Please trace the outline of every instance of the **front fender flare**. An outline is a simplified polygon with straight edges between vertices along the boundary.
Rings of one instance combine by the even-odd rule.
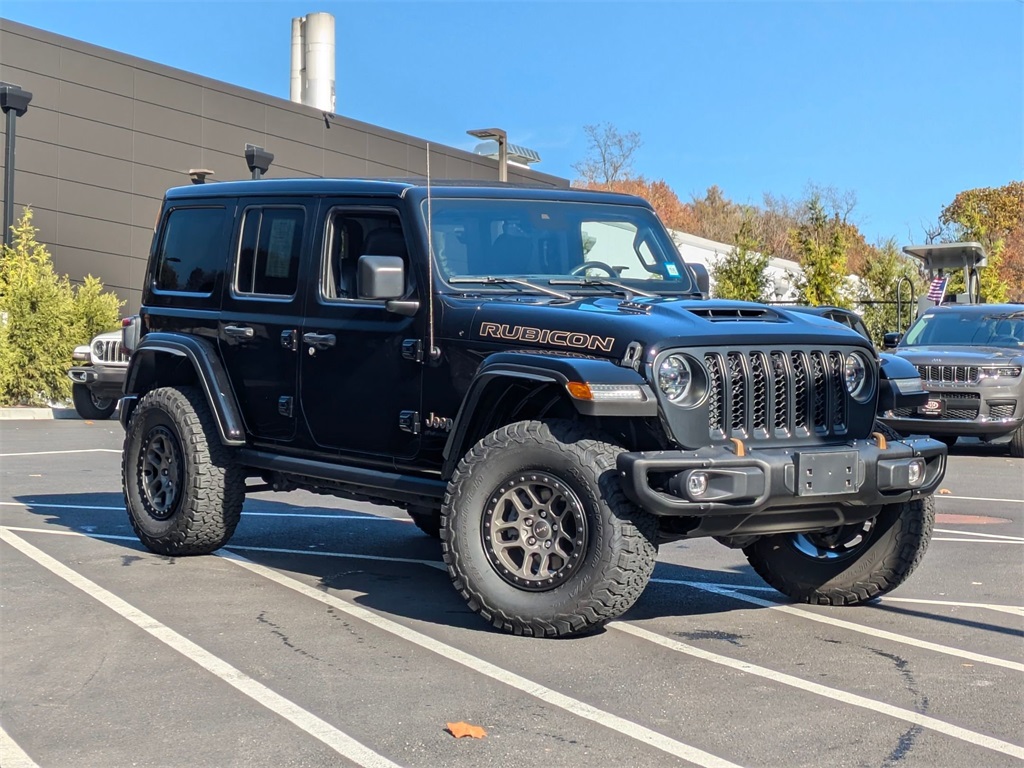
[[[877,409],[878,416],[895,409],[921,406],[927,402],[929,396],[922,383],[916,366],[895,354],[881,353],[879,369],[879,395]]]
[[[642,401],[588,401],[569,397],[578,413],[589,416],[607,416],[641,418],[655,417],[658,413],[657,400],[642,376],[631,368],[622,367],[609,360],[528,353],[503,352],[492,355],[479,367],[456,416],[444,452],[443,477],[450,477],[460,457],[469,446],[465,445],[470,427],[483,395],[496,380],[513,379],[553,384],[559,386],[569,396],[566,386],[570,381],[591,384],[630,385],[640,388],[646,398]]]

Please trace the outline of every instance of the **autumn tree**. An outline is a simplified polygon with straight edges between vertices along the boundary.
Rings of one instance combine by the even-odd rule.
[[[643,145],[639,132],[631,131],[623,133],[613,124],[606,122],[599,125],[595,124],[585,125],[583,130],[587,137],[588,147],[587,157],[571,166],[579,174],[584,186],[592,184],[609,184],[633,177],[633,165],[636,152]]]
[[[803,272],[797,286],[803,301],[811,305],[826,305],[848,307],[849,301],[845,294],[844,284],[846,261],[844,237],[839,218],[835,215],[830,219],[826,213],[820,199],[815,194],[806,204],[807,221],[791,233],[791,242],[798,255]]]
[[[978,241],[985,247],[989,257],[988,266],[981,270],[981,293],[984,301],[1024,300],[1024,282],[1020,279],[1024,272],[1024,251],[1020,247],[1024,237],[1024,181],[1015,181],[998,188],[978,188],[962,191],[942,210],[939,220],[943,228],[941,239],[949,241]],[[952,275],[948,292],[955,292],[964,290],[962,274]]]
[[[730,253],[716,261],[712,266],[710,273],[715,283],[713,297],[750,301],[763,301],[772,286],[772,281],[767,272],[770,256],[761,253],[759,244],[754,235],[754,226],[753,217],[749,216],[742,221],[734,238],[735,244]]]
[[[667,228],[693,233],[695,219],[692,211],[686,204],[682,203],[674,191],[662,180],[651,181],[641,176],[606,183],[582,182],[576,186],[586,189],[615,192],[638,196],[648,201]]]
[[[734,242],[746,217],[753,213],[752,209],[740,205],[728,199],[716,184],[707,189],[703,198],[694,197],[690,204],[695,220],[695,230],[691,233],[705,238],[724,243]]]

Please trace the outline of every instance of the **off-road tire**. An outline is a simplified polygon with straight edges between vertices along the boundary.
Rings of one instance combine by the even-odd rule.
[[[109,418],[117,408],[118,398],[97,398],[86,385],[75,382],[72,386],[72,398],[75,410],[81,418],[88,420],[104,420]]]
[[[212,413],[201,391],[194,387],[166,388],[151,390],[138,402],[127,429],[122,457],[122,478],[124,498],[132,528],[143,544],[154,553],[177,556],[207,554],[225,545],[231,537],[239,521],[245,494],[245,473],[235,462],[231,449],[221,443]],[[168,456],[166,475],[173,481],[170,491],[154,496],[152,474],[154,456]],[[147,486],[146,471],[151,481]]]
[[[1024,424],[1021,424],[1012,434],[1009,446],[1010,455],[1015,458],[1024,458]]]
[[[441,515],[442,555],[455,586],[471,608],[498,629],[519,635],[555,637],[587,633],[622,614],[636,602],[646,585],[655,565],[657,518],[640,510],[624,496],[614,459],[623,450],[592,429],[564,420],[517,422],[501,428],[483,438],[462,458],[447,488]],[[489,559],[485,520],[499,491],[521,478],[547,477],[580,502],[573,506],[586,545],[580,547],[575,570],[560,569],[562,581],[551,588],[537,587],[531,590],[513,585]]]
[[[430,537],[436,539],[440,539],[440,528],[441,522],[439,510],[427,507],[409,507],[407,511],[410,517],[417,528]]]
[[[763,537],[743,550],[751,565],[766,582],[794,600],[821,605],[855,605],[893,590],[908,578],[922,559],[928,547],[934,523],[934,499],[930,497],[884,506],[874,520],[874,526],[855,552],[843,557],[828,559],[814,558],[796,547],[796,534],[781,534]]]

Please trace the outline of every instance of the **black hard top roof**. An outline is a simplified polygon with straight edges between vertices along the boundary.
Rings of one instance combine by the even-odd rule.
[[[168,200],[226,197],[275,196],[296,194],[311,195],[358,195],[426,198],[427,180],[413,178],[391,179],[291,178],[213,182],[170,188],[166,194]],[[522,199],[590,202],[651,207],[647,201],[637,196],[608,192],[465,180],[432,180],[429,185],[431,197],[471,197],[501,199]]]

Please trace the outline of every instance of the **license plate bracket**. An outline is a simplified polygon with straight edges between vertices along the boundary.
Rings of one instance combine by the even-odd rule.
[[[923,416],[936,417],[941,416],[943,412],[943,401],[939,398],[930,398],[925,404],[918,407],[919,414]]]
[[[795,457],[796,471],[796,496],[821,496],[845,494],[857,491],[861,485],[859,453],[855,451],[831,451],[827,452],[798,452]]]

